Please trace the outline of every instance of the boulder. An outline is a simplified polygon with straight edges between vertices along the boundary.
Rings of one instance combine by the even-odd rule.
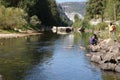
[[[106,46],[110,46],[114,45],[114,41],[111,39],[110,39],[103,40],[106,42],[104,43],[108,45]]]
[[[109,71],[114,71],[116,66],[116,64],[108,63],[103,63],[100,65],[101,69]]]
[[[120,56],[117,56],[116,60],[119,64],[120,62]]]
[[[115,71],[120,73],[120,63],[115,67]]]
[[[91,45],[89,46],[92,52],[96,52],[100,50],[98,47],[98,46]]]
[[[120,43],[113,41],[115,40],[109,39],[104,39],[106,40],[101,40],[96,46],[90,45],[90,49],[91,48],[93,52],[92,53],[91,51],[92,55],[88,55],[91,57],[91,61],[94,62],[98,63],[100,65],[101,69],[105,70],[112,71],[120,72]]]
[[[105,60],[102,62],[107,63],[117,64],[117,61],[115,59],[111,59],[109,60]]]
[[[111,53],[107,53],[101,57],[104,59],[102,60],[106,61],[111,60],[113,58],[113,54]]]
[[[115,54],[115,53],[119,53],[120,51],[120,47],[118,45],[114,45],[110,47],[109,51]]]
[[[91,57],[91,61],[94,62],[98,63],[102,60],[100,55],[95,55],[93,52],[93,55]]]

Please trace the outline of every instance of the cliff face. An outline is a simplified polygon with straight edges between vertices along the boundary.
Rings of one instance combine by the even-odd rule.
[[[64,2],[66,3],[62,3],[58,4],[62,6],[61,7],[63,8],[63,10],[69,19],[73,21],[74,23],[74,15],[77,14],[78,14],[81,19],[84,19],[85,12],[86,4],[85,2]]]
[[[64,9],[63,8],[61,4],[57,4],[58,10],[60,14],[61,19],[70,26],[71,24],[72,26],[72,22],[66,14]]]

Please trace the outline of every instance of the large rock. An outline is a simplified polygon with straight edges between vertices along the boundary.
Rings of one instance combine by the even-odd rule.
[[[90,48],[92,52],[96,52],[100,51],[100,47],[96,45],[97,46],[93,45],[90,45],[89,48]]]
[[[97,54],[96,56],[96,53],[92,53],[93,55],[91,57],[91,61],[94,62],[99,63],[102,59],[101,60],[101,55]]]
[[[114,45],[110,47],[109,51],[115,54],[115,53],[119,53],[120,52],[120,48],[119,45]]]
[[[112,53],[108,53],[102,56],[102,58],[103,60],[108,61],[106,60],[111,60],[113,58],[113,54]]]
[[[114,41],[111,39],[106,39],[102,41],[97,45],[101,48],[100,49],[106,50],[107,48],[108,50],[110,46],[114,45]]]
[[[106,42],[104,43],[108,45],[106,46],[110,46],[114,45],[114,41],[111,39],[110,39],[103,40]]]
[[[120,63],[115,67],[115,71],[120,73]]]
[[[114,71],[119,72],[120,72],[120,43],[113,41],[115,40],[109,39],[104,39],[106,40],[102,40],[98,43],[99,44],[95,46],[91,45],[90,48],[94,51],[92,52],[91,61],[94,62],[99,63],[99,64],[101,68],[101,69],[106,70]]]
[[[108,63],[103,63],[100,65],[101,69],[109,71],[114,71],[116,66],[116,64]]]
[[[118,63],[120,63],[120,56],[117,56],[117,58],[115,58]]]

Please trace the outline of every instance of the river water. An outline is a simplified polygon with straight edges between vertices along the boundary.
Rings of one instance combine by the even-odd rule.
[[[88,43],[88,39],[90,34],[85,33],[83,34],[77,33],[73,33],[65,35],[59,35],[51,33],[44,33],[43,35],[33,36],[26,37],[14,39],[1,39],[0,42],[0,72],[2,80],[120,80],[119,74],[117,74],[109,72],[105,72],[101,71],[98,67],[91,63],[88,57],[87,57],[84,55],[88,52],[87,51],[81,48],[80,47],[80,46],[85,47]]]

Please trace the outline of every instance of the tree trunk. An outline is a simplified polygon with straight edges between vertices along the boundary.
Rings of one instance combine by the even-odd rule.
[[[103,16],[103,12],[102,10],[101,19],[102,17],[102,23],[104,18]]]
[[[117,19],[116,8],[115,2],[114,4],[114,21],[118,20]]]

